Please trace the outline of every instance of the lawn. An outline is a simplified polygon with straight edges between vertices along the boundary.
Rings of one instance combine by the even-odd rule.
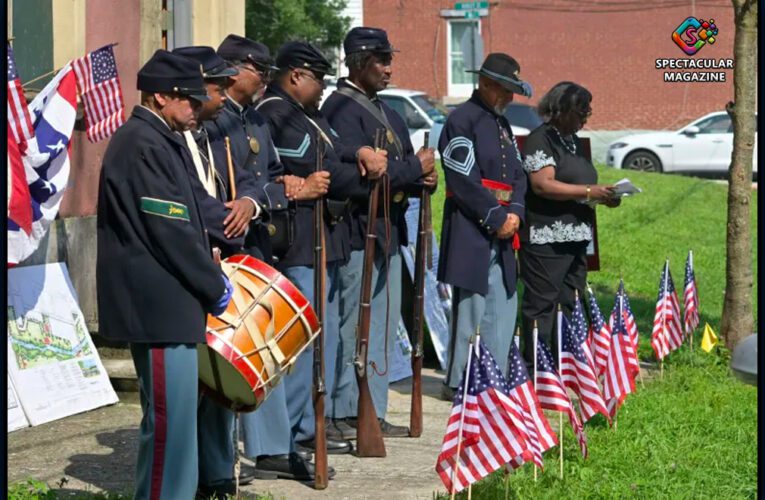
[[[507,491],[504,474],[496,473],[475,486],[473,498],[582,498],[755,498],[757,493],[757,389],[740,383],[728,372],[729,352],[718,348],[711,355],[684,347],[667,358],[664,379],[649,379],[627,400],[619,413],[616,431],[597,416],[586,426],[591,457],[582,460],[569,425],[564,431],[565,480],[558,479],[558,447],[545,454],[545,470],[535,484],[530,464],[508,477]],[[682,298],[685,257],[692,248],[699,294],[702,326],[707,321],[718,334],[722,310],[725,276],[725,241],[727,185],[689,177],[621,171],[599,166],[600,182],[607,183],[628,177],[645,192],[625,200],[617,209],[597,208],[601,271],[588,274],[605,315],[611,310],[619,276],[623,277],[641,337],[640,355],[645,361],[654,358],[649,341],[662,264],[668,256],[674,280]],[[752,199],[753,276],[757,276],[756,192]],[[433,198],[434,230],[440,232],[443,188]],[[753,299],[755,319],[757,312],[757,283],[755,279]],[[557,429],[557,417],[550,422]]]

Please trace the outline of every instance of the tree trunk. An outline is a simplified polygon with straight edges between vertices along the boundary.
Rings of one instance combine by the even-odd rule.
[[[732,116],[734,134],[732,160],[729,181],[727,233],[726,286],[722,317],[721,332],[727,346],[730,350],[743,338],[753,333],[754,326],[752,298],[753,284],[751,226],[752,167],[755,124],[757,65],[757,39],[758,5],[756,0],[732,0],[735,15],[734,68],[734,102],[725,107]]]

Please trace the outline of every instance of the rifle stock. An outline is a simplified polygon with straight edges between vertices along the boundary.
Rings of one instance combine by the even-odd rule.
[[[421,437],[423,425],[422,402],[422,372],[424,353],[424,298],[426,275],[429,260],[430,236],[429,230],[430,222],[430,193],[424,188],[421,193],[418,221],[418,231],[414,267],[414,285],[415,291],[413,313],[413,328],[412,337],[413,341],[412,364],[412,395],[410,413],[410,437]],[[429,132],[425,132],[424,143],[424,148],[428,148],[429,138]]]
[[[313,362],[313,400],[315,416],[315,469],[314,488],[318,490],[326,489],[328,485],[328,466],[325,421],[325,398],[326,389],[324,379],[324,359],[325,309],[326,271],[326,256],[324,230],[324,213],[323,196],[316,200],[314,210],[314,231],[313,235],[314,245],[314,307],[320,326],[319,334],[314,341]],[[316,172],[323,170],[323,157],[324,145],[321,135],[317,133]]]
[[[386,451],[381,429],[376,413],[368,383],[368,354],[371,314],[372,276],[374,264],[376,238],[375,231],[376,219],[379,201],[380,180],[373,180],[370,196],[367,225],[365,238],[364,259],[362,273],[359,312],[357,327],[357,342],[354,362],[359,393],[357,423],[357,455],[361,457],[386,457]],[[383,143],[384,129],[377,129],[375,139],[375,150],[381,149]]]

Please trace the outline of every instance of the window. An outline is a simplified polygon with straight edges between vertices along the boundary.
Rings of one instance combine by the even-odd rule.
[[[425,94],[413,96],[412,99],[416,105],[420,107],[434,123],[445,123],[447,114],[450,111],[429,96]]]
[[[393,109],[404,121],[407,125],[408,128],[412,128],[409,123],[414,119],[418,119],[419,117],[417,110],[408,102],[404,99],[399,97],[385,96],[380,96],[382,101]]]
[[[730,128],[732,125],[729,115],[725,114],[726,115],[719,115],[708,118],[698,123],[699,133],[702,134],[709,134],[728,133]]]
[[[473,74],[465,72],[465,66],[464,55],[462,51],[461,43],[464,36],[469,36],[470,30],[477,30],[480,34],[480,23],[477,21],[455,20],[450,20],[448,23],[448,78],[448,92],[450,96],[470,96],[474,87],[474,78],[478,78]]]

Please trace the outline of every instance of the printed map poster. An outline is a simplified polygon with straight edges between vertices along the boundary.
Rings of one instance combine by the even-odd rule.
[[[75,292],[63,263],[8,269],[8,370],[27,418],[33,426],[117,402],[118,400],[86,327],[83,315],[78,305]]]
[[[20,404],[16,390],[9,375],[8,376],[8,384],[7,388],[8,396],[8,428],[7,432],[11,432],[18,429],[27,427],[30,425]]]

